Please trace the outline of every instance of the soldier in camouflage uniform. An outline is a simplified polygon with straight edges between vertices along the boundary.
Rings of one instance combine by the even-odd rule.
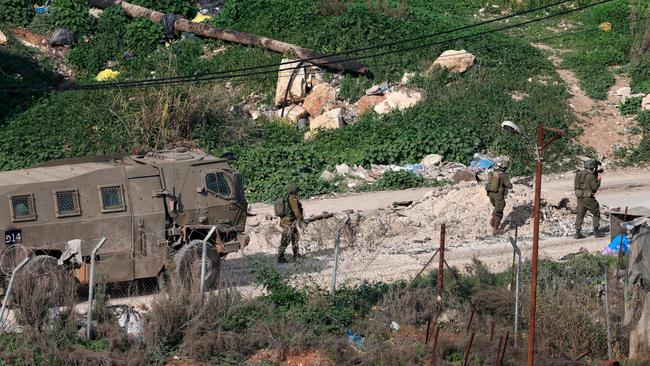
[[[288,263],[284,256],[285,250],[291,242],[294,260],[299,257],[299,239],[298,224],[302,225],[305,224],[303,217],[303,210],[301,202],[298,200],[297,195],[299,188],[296,184],[290,184],[288,187],[288,194],[286,198],[288,206],[287,214],[280,219],[280,225],[282,228],[282,234],[277,259],[278,263]]]
[[[509,165],[508,161],[498,162],[496,168],[489,174],[488,181],[486,188],[489,199],[494,208],[491,221],[493,235],[497,235],[499,232],[499,228],[504,214],[505,204],[506,206],[505,198],[508,192],[508,189],[512,189],[512,184],[506,172]]]
[[[585,238],[581,231],[585,215],[589,211],[593,216],[593,234],[597,237],[603,237],[604,233],[599,229],[600,219],[600,207],[598,202],[594,197],[601,184],[601,178],[599,175],[598,167],[601,163],[596,160],[589,160],[584,163],[584,168],[577,171],[575,177],[574,186],[577,202],[577,213],[575,225],[575,238],[580,239]]]

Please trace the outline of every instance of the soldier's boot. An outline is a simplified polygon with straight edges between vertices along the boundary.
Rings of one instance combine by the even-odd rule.
[[[606,229],[603,228],[603,229],[596,227],[594,227],[593,233],[594,237],[599,238],[601,238],[606,237]]]
[[[586,237],[582,234],[581,229],[576,229],[576,232],[574,238],[577,239],[583,239]]]
[[[280,254],[282,255],[278,255],[277,259],[277,263],[280,264],[284,264],[289,262],[287,260],[284,256],[284,254]]]
[[[301,257],[299,253],[299,249],[297,248],[293,248],[293,255],[294,261],[296,261]]]

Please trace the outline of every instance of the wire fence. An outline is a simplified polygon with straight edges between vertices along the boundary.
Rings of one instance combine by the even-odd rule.
[[[459,258],[452,245],[440,250],[445,235],[439,238],[411,238],[407,243],[404,236],[391,236],[389,228],[399,223],[388,218],[381,219],[370,230],[359,232],[358,218],[354,214],[344,213],[325,220],[302,231],[301,257],[290,264],[276,264],[280,230],[276,227],[267,227],[246,250],[233,254],[218,262],[220,273],[218,288],[234,288],[239,291],[254,296],[264,291],[255,275],[255,270],[261,266],[271,266],[297,286],[312,286],[334,292],[338,289],[355,286],[364,282],[405,280],[409,283],[426,271],[444,268],[437,273],[461,284],[456,271],[449,266],[449,262],[470,262],[471,258]],[[113,310],[119,314],[120,326],[134,334],[142,314],[135,309],[145,309],[156,296],[169,294],[164,284],[164,277],[159,276],[127,281],[107,282],[111,271],[124,265],[125,261],[136,267],[143,258],[166,265],[173,262],[178,251],[168,250],[163,251],[147,250],[144,257],[140,246],[131,238],[113,238],[107,234],[105,242],[102,238],[85,244],[90,251],[87,281],[79,281],[79,272],[73,272],[77,279],[75,304],[80,313],[85,314],[85,337],[93,338],[93,303],[98,293],[107,298]],[[508,263],[512,252],[513,268],[512,289],[517,299],[512,310],[514,321],[508,334],[491,335],[489,339],[500,340],[496,358],[502,361],[509,341],[514,339],[512,346],[518,347],[524,321],[520,320],[528,289],[524,276],[520,274],[522,246],[515,235],[510,242],[510,251],[500,253]],[[0,256],[0,268],[11,284],[21,282],[16,278],[21,272],[36,274],[56,285],[55,269],[50,261],[31,262],[44,256],[31,254],[33,248],[17,244],[5,249]],[[199,290],[191,292],[198,302],[202,302],[204,291],[211,290],[205,280],[208,270],[207,250],[210,246],[207,240],[203,240],[189,275],[198,280],[190,283]],[[19,322],[13,314],[12,309],[20,305],[20,292],[13,293],[10,285],[5,287],[5,295],[0,316],[3,330],[17,330]],[[436,354],[438,326],[437,319],[443,314],[441,307],[431,313],[425,337],[432,348],[432,353]],[[471,352],[478,329],[471,326],[475,312],[481,312],[480,304],[470,303],[472,314],[468,320],[465,356]],[[608,345],[611,353],[611,329],[610,318],[611,286],[603,278],[604,303],[603,309],[607,314]],[[571,286],[572,278],[554,278],[555,285]],[[446,290],[441,289],[430,295],[440,303]],[[130,247],[128,253],[114,253],[115,248]],[[48,302],[48,311],[55,313],[57,304]],[[432,222],[431,226],[441,230],[444,223]],[[147,239],[162,238],[162,235],[146,234]],[[173,266],[167,265],[168,270],[178,270]],[[45,287],[51,292],[55,287]],[[552,281],[546,277],[541,281]]]

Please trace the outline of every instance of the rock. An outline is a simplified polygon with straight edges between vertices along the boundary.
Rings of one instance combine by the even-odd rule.
[[[309,141],[313,139],[317,135],[318,131],[319,130],[309,130],[311,131],[306,131],[304,135],[304,139],[305,141]]]
[[[650,110],[650,94],[649,94],[643,98],[641,105],[642,110]]]
[[[626,96],[622,96],[621,99],[621,104],[625,104],[628,100],[628,99],[635,98],[643,98],[647,95],[643,93],[634,93],[636,94],[631,94]]]
[[[441,164],[443,160],[442,156],[438,154],[431,154],[426,156],[422,159],[421,164],[425,166],[428,169],[430,169]]]
[[[95,18],[99,19],[101,15],[103,12],[103,10],[98,8],[93,8],[89,9],[89,15],[90,15]]]
[[[342,128],[344,125],[342,115],[342,108],[338,108],[327,112],[313,119],[310,124],[310,130],[327,129],[335,129]]]
[[[345,176],[349,174],[350,174],[351,170],[350,166],[348,164],[342,163],[344,164],[336,165],[335,168],[337,177],[338,176]]]
[[[69,46],[74,44],[74,33],[68,29],[62,28],[57,28],[49,39],[49,44],[51,47],[64,46]]]
[[[309,119],[307,118],[300,118],[297,123],[297,127],[300,129],[304,129],[308,127],[309,125]]]
[[[336,102],[336,92],[333,87],[327,83],[322,83],[317,85],[313,89],[305,99],[303,105],[304,109],[312,116],[317,116],[321,114],[328,103]]]
[[[380,85],[376,85],[366,90],[366,94],[367,96],[376,95],[384,95],[384,94],[389,88],[387,83],[383,83]]]
[[[476,181],[476,174],[474,171],[468,170],[462,170],[453,174],[452,179],[456,184],[460,183],[461,182],[471,182]]]
[[[375,106],[374,109],[378,114],[384,114],[388,113],[394,109],[399,109],[397,110],[402,111],[415,105],[423,99],[422,94],[416,91],[402,90],[400,91],[392,92],[387,94],[385,101]]]
[[[386,100],[386,97],[382,95],[373,95],[369,96],[365,96],[361,97],[357,103],[359,115],[363,114],[368,108],[373,107],[382,102]]]
[[[284,113],[282,108],[276,111],[276,118],[284,118],[294,123],[296,123],[303,117],[307,116],[307,112],[301,105],[294,104],[284,108]]]
[[[624,87],[617,89],[615,93],[616,96],[627,96],[631,95],[632,92],[631,87]]]
[[[416,73],[412,72],[405,72],[399,84],[400,85],[404,86],[408,84],[416,75]]]
[[[297,67],[299,62],[284,63],[293,61],[289,59],[282,59],[279,69],[283,71],[278,71],[278,80],[276,86],[276,94],[274,100],[276,106],[281,106],[285,104],[285,93],[286,95],[286,104],[295,104],[304,100],[306,93],[306,76],[304,68],[300,68],[296,70],[289,68]],[[289,83],[292,79],[291,87],[289,89]],[[291,77],[295,70],[295,75],[296,76]]]
[[[7,44],[8,40],[5,34],[1,31],[0,32],[0,45],[4,45]]]
[[[432,72],[436,67],[440,67],[455,73],[463,73],[473,65],[476,57],[464,50],[447,50],[442,53],[434,62],[428,72]]]
[[[335,177],[336,179],[336,174],[333,173],[328,170],[324,170],[320,176],[320,179],[324,181],[332,181]]]

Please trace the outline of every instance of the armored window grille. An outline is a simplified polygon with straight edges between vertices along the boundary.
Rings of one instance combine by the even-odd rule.
[[[104,212],[111,212],[122,211],[126,209],[123,197],[122,185],[116,185],[114,186],[104,186],[100,187],[102,210]]]
[[[205,174],[205,179],[206,189],[211,192],[220,196],[228,197],[232,197],[232,190],[231,186],[229,182],[229,178],[222,172],[216,172],[212,173]]]
[[[36,214],[34,204],[34,199],[33,194],[28,194],[24,195],[18,195],[10,197],[11,203],[11,209],[12,219],[14,222],[23,221],[27,221],[36,220]]]
[[[55,196],[56,204],[56,211],[57,217],[62,217],[77,216],[81,214],[79,202],[79,198],[77,190],[63,190],[54,192]]]

